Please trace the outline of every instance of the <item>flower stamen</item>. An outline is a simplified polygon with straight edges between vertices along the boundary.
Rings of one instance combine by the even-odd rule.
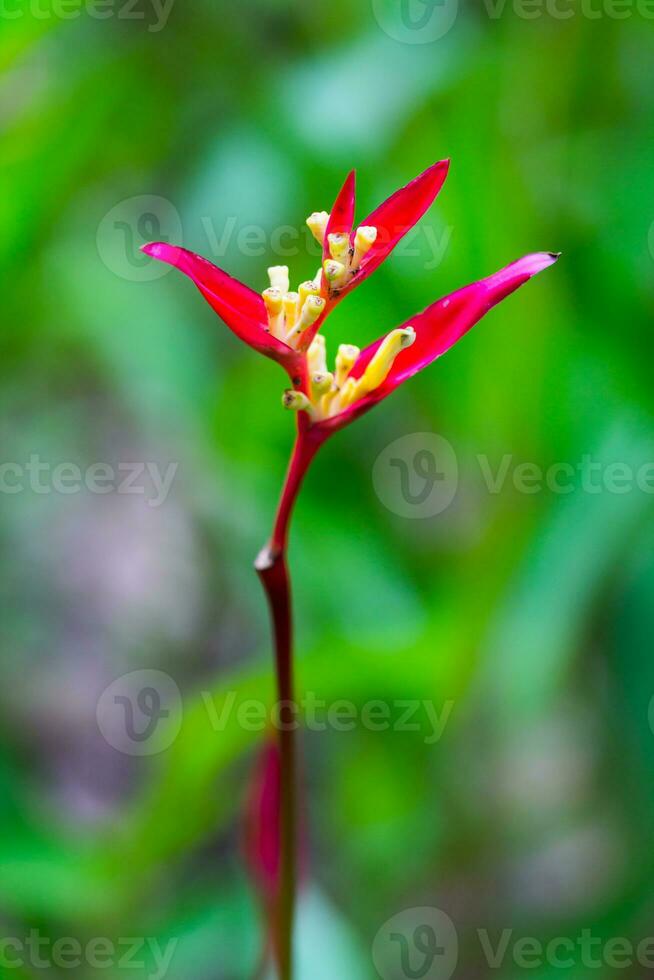
[[[323,272],[330,290],[334,291],[345,285],[347,278],[347,270],[344,263],[331,259],[327,259],[323,265]]]
[[[345,264],[349,261],[350,239],[347,234],[330,234],[328,238],[329,250],[332,259],[336,260]]]
[[[295,411],[306,411],[313,416],[313,407],[308,397],[303,392],[292,389],[287,389],[282,396],[282,406],[288,410]]]
[[[283,296],[279,288],[271,286],[267,289],[262,294],[268,317],[268,328],[270,333],[278,339],[283,340],[285,331],[284,326]]]
[[[296,292],[288,292],[283,298],[283,308],[285,319],[285,324],[286,330],[290,332],[296,323],[299,312],[299,294]]]
[[[330,215],[326,211],[312,213],[306,220],[306,223],[319,244],[323,245],[326,230]]]
[[[336,360],[336,370],[335,379],[337,388],[342,388],[355,362],[360,354],[360,349],[354,345],[346,344],[341,344],[338,349]]]
[[[321,297],[316,295],[309,295],[302,307],[300,318],[287,335],[287,342],[293,341],[297,337],[316,322],[322,313],[326,305],[326,301]]]
[[[275,266],[268,268],[268,272],[271,288],[276,288],[283,294],[288,293],[290,288],[289,275],[289,270],[288,266]]]
[[[317,404],[322,397],[332,390],[334,381],[334,375],[328,372],[323,373],[316,373],[311,376],[311,387],[312,401]]]
[[[323,334],[318,333],[315,337],[310,346],[308,352],[308,363],[309,371],[312,375],[319,373],[323,374],[327,373],[326,356],[326,345],[325,338]]]
[[[351,259],[350,266],[353,274],[358,271],[363,259],[368,253],[376,241],[378,236],[378,231],[376,227],[370,226],[362,226],[357,229],[354,241],[354,251]]]
[[[315,282],[311,280],[307,280],[298,287],[300,309],[302,309],[306,301],[309,296],[315,296],[319,295],[320,291],[319,287],[316,286]]]

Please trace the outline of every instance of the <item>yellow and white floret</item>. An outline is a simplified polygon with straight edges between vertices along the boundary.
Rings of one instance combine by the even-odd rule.
[[[296,348],[303,332],[314,324],[325,309],[326,301],[320,295],[320,286],[314,281],[309,281],[300,285],[297,292],[290,290],[289,269],[285,266],[275,266],[267,269],[271,286],[264,290],[262,294],[268,318],[268,330],[276,338],[292,347]]]
[[[345,287],[359,269],[361,262],[377,240],[377,229],[370,226],[362,226],[357,229],[352,244],[350,235],[343,233],[330,233],[328,241],[329,258],[325,260],[313,279],[300,284],[296,292],[291,290],[288,266],[273,266],[268,269],[270,285],[262,294],[268,318],[268,330],[274,337],[296,349],[300,348],[305,331],[314,325],[325,309],[327,300],[322,296],[323,291],[331,297]],[[330,216],[326,211],[312,213],[306,222],[317,241],[323,246]]]
[[[319,334],[314,338],[307,353],[310,385],[310,395],[290,389],[284,393],[283,404],[287,409],[307,412],[315,423],[331,418],[376,390],[385,382],[398,355],[414,343],[416,336],[414,328],[410,326],[391,331],[379,346],[362,375],[355,379],[349,375],[361,351],[353,345],[343,344],[339,346],[334,374],[326,370],[326,349],[324,336]]]
[[[354,243],[351,245],[350,235],[339,233],[330,233],[328,237],[328,246],[330,258],[326,259],[323,264],[323,274],[328,285],[330,293],[336,293],[349,283],[352,278],[359,270],[361,263],[376,241],[379,233],[376,228],[371,226],[360,226],[354,236]]]

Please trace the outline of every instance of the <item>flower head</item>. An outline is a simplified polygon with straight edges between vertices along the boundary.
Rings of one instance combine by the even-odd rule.
[[[306,223],[322,247],[322,262],[313,279],[302,282],[293,290],[288,266],[272,266],[268,269],[269,285],[259,294],[201,257],[182,248],[158,242],[144,246],[145,253],[179,268],[194,282],[207,301],[233,331],[251,347],[283,364],[294,385],[282,395],[285,408],[298,412],[301,431],[311,430],[318,442],[355,419],[448,350],[495,305],[559,257],[549,252],[530,254],[498,272],[446,296],[363,350],[349,344],[340,346],[332,369],[328,363],[325,338],[319,331],[330,311],[348,292],[374,271],[433,202],[447,176],[449,161],[439,161],[389,198],[355,227],[355,172],[349,173],[330,212],[313,212]]]
[[[301,283],[296,290],[292,289],[288,266],[273,266],[268,269],[269,285],[259,294],[200,256],[183,248],[161,242],[151,243],[143,247],[145,254],[176,267],[193,281],[207,301],[235,334],[252,348],[282,364],[295,384],[297,378],[302,378],[305,354],[329,312],[351,289],[373,271],[425,212],[438,194],[447,174],[449,161],[442,161],[435,164],[408,185],[395,193],[357,228],[353,228],[355,203],[355,171],[349,174],[337,197],[331,212],[314,212],[307,220],[307,224],[323,249],[321,265],[313,279]]]

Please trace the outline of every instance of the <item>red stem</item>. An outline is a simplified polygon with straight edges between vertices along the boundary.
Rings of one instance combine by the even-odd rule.
[[[297,867],[297,826],[296,761],[293,660],[293,628],[290,581],[286,559],[289,523],[304,476],[320,444],[306,425],[301,422],[283,489],[270,543],[259,553],[255,566],[266,593],[270,609],[273,628],[278,702],[280,770],[280,878],[276,913],[274,919],[274,949],[280,980],[293,980],[292,958]]]

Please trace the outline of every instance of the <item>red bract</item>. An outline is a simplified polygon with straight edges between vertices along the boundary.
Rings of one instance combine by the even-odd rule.
[[[423,216],[434,201],[442,187],[449,171],[450,160],[443,160],[434,164],[404,187],[398,190],[369,215],[360,225],[377,228],[377,239],[363,259],[360,267],[343,291],[347,292],[366,278],[383,262],[407,233]],[[355,231],[350,225],[351,244],[354,244]]]
[[[329,235],[335,233],[351,235],[354,221],[356,198],[356,171],[352,170],[348,175],[340,191],[332,208],[326,228],[323,244],[323,261],[330,258],[328,242]]]
[[[315,422],[312,429],[323,438],[351,422],[386,397],[402,383],[430,364],[448,350],[492,308],[538,273],[556,262],[559,256],[554,253],[536,253],[524,257],[487,278],[469,285],[439,300],[420,313],[406,321],[400,329],[411,327],[415,332],[415,342],[396,357],[385,380],[377,388],[331,417]],[[352,379],[360,379],[384,340],[385,335],[362,351],[348,375]]]
[[[292,378],[301,373],[301,357],[296,350],[275,337],[269,332],[267,313],[262,296],[203,257],[183,248],[159,242],[145,245],[142,250],[145,254],[177,268],[192,280],[209,304],[235,334],[252,348],[282,364]]]

